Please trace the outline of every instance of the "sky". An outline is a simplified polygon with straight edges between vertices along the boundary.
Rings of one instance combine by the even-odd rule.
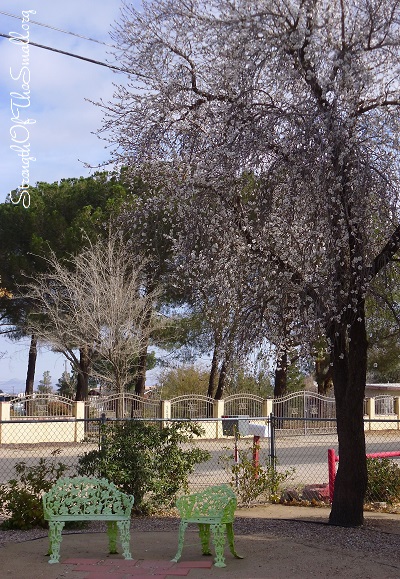
[[[65,178],[91,175],[93,171],[85,167],[85,163],[93,167],[108,161],[109,155],[104,142],[94,134],[101,126],[102,110],[87,101],[109,100],[113,97],[113,83],[122,84],[127,77],[108,68],[64,55],[0,37],[0,202],[4,202],[10,191],[28,182],[33,186],[39,181],[53,182]],[[110,44],[109,29],[119,17],[121,0],[20,0],[0,0],[0,33],[10,35],[15,39],[25,38],[30,41],[106,63],[118,65],[110,53],[111,47],[52,29],[59,29]],[[19,386],[8,381],[15,380],[24,387],[29,341],[11,342],[0,336],[0,353],[6,353],[0,360],[0,389],[17,392]],[[49,370],[54,384],[64,371],[64,357],[41,348],[38,358],[35,379],[36,385],[45,370]],[[28,200],[22,189],[15,199],[21,203]],[[132,4],[140,8],[140,0],[132,0]],[[38,26],[34,21],[53,27]],[[19,16],[14,18],[3,13]]]

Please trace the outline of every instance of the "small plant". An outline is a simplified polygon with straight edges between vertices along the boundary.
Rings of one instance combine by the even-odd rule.
[[[170,508],[174,505],[178,492],[188,490],[188,477],[198,463],[209,460],[209,452],[197,448],[183,449],[181,444],[190,442],[193,436],[201,434],[201,428],[193,423],[175,423],[167,427],[163,428],[141,421],[134,420],[118,424],[111,423],[101,427],[101,449],[88,452],[79,458],[78,471],[80,475],[99,476],[104,477],[115,484],[125,492],[134,496],[135,500],[134,508],[137,512],[144,513],[153,512],[161,508]]]
[[[367,458],[368,484],[365,498],[365,502],[382,502],[393,503],[400,502],[400,467],[388,458]]]
[[[40,458],[38,464],[33,466],[29,466],[23,461],[16,464],[14,468],[18,477],[11,480],[4,484],[0,485],[0,515],[5,516],[6,520],[0,525],[4,529],[18,529],[25,530],[37,527],[46,527],[47,523],[44,519],[42,501],[42,495],[49,490],[68,468],[68,466],[60,462],[55,463],[54,460]],[[52,453],[53,457],[60,453],[59,448]]]
[[[274,502],[278,502],[280,498],[279,493],[280,484],[292,477],[295,469],[291,469],[284,472],[277,472],[276,465],[270,464],[263,466],[254,462],[252,456],[252,450],[247,449],[243,451],[239,451],[239,463],[231,465],[231,457],[222,457],[222,461],[230,472],[232,477],[230,484],[235,489],[242,504],[248,506],[254,501],[260,498]]]

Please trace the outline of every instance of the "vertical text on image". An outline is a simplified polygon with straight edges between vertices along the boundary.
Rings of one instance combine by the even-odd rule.
[[[30,180],[30,163],[37,159],[31,155],[30,134],[30,127],[36,123],[35,119],[29,118],[29,108],[31,104],[30,71],[29,22],[31,14],[36,14],[35,10],[22,11],[21,32],[9,32],[10,42],[19,46],[21,51],[21,65],[17,71],[10,67],[10,76],[18,85],[15,91],[10,92],[11,123],[10,134],[12,143],[10,147],[21,159],[21,184],[17,187],[16,191],[10,192],[10,201],[14,204],[18,204],[22,201],[23,208],[28,208],[30,205],[30,196],[29,192]]]

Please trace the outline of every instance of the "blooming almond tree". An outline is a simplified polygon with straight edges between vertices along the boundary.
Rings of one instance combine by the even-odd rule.
[[[114,101],[104,105],[104,130],[110,130],[116,157],[134,172],[141,172],[181,219],[191,215],[190,231],[196,231],[196,221],[207,219],[230,237],[232,250],[245,252],[259,301],[258,314],[273,329],[279,311],[289,312],[285,332],[296,342],[323,332],[329,342],[337,411],[337,423],[340,458],[330,522],[339,525],[360,525],[363,520],[363,502],[367,481],[363,413],[367,352],[365,301],[371,282],[386,267],[400,247],[400,232],[398,208],[399,174],[399,144],[400,2],[391,0],[144,0],[142,13],[126,2],[114,31],[117,58],[130,75],[130,86],[117,88]],[[243,188],[244,175],[252,176],[254,187]]]

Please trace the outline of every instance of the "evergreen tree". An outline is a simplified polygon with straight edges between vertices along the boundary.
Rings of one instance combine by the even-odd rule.
[[[41,394],[48,394],[52,393],[53,390],[51,380],[50,372],[48,371],[44,371],[42,379],[40,380],[38,384],[37,391]]]
[[[62,396],[73,398],[75,396],[76,392],[77,385],[76,374],[72,373],[72,374],[65,370],[62,375],[59,379],[56,385],[57,393]]]

